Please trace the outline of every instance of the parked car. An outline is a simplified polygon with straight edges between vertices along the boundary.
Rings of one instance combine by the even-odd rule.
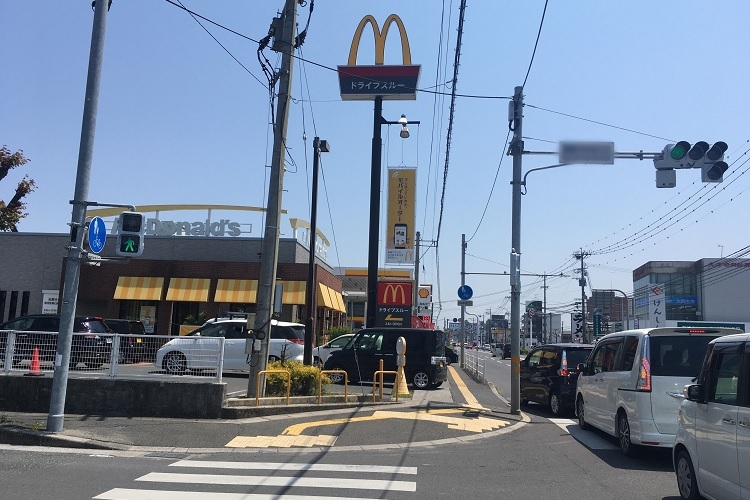
[[[19,317],[0,325],[0,351],[4,356],[7,340],[7,330],[16,330],[14,352],[12,364],[16,366],[25,360],[31,361],[35,347],[40,361],[54,361],[57,350],[57,340],[60,327],[60,314],[38,314]],[[75,316],[73,323],[73,333],[69,363],[69,368],[76,368],[81,364],[90,369],[98,369],[107,361],[111,347],[111,332],[101,317],[91,316]]]
[[[184,336],[173,339],[162,346],[157,352],[154,365],[171,374],[182,374],[189,370],[203,370],[216,368],[217,359],[211,355],[217,350],[218,343],[201,339],[225,337],[223,365],[224,370],[249,370],[249,356],[246,352],[246,341],[250,337],[247,327],[247,320],[243,319],[220,319],[206,324]],[[272,320],[271,333],[269,345],[269,362],[283,359],[302,362],[304,351],[304,324],[285,322]]]
[[[505,343],[503,344],[496,344],[495,350],[492,355],[499,355],[502,359],[506,359],[511,357],[511,343]]]
[[[445,351],[445,355],[448,366],[449,365],[453,363],[457,363],[459,360],[459,356],[457,352],[452,348],[446,346]]]
[[[350,340],[354,337],[354,334],[343,334],[335,338],[324,344],[313,349],[313,360],[314,364],[322,366],[328,358],[331,353],[341,349],[347,345]]]
[[[405,375],[407,380],[415,389],[438,388],[447,378],[447,365],[445,355],[444,332],[436,330],[403,328],[367,328],[359,331],[351,341],[342,349],[331,354],[323,367],[327,370],[334,369],[346,370],[349,381],[372,380],[374,374],[379,368],[379,362],[383,359],[383,370],[394,372],[397,368],[397,357],[396,346],[398,337],[404,337],[406,344]],[[343,381],[342,375],[333,374],[329,377],[334,383]]]
[[[548,406],[552,414],[557,417],[561,416],[564,412],[574,410],[576,393],[577,365],[585,362],[593,348],[591,344],[562,343],[545,345],[533,349],[520,364],[520,404],[526,404],[531,401]]]
[[[683,387],[698,375],[709,342],[718,337],[739,332],[730,328],[663,327],[624,331],[603,336],[596,344],[587,361],[579,366],[580,373],[577,383],[576,410],[580,427],[585,430],[590,424],[617,438],[622,452],[626,455],[635,454],[639,446],[672,448],[677,430],[677,418]]]
[[[120,362],[130,361],[131,362],[138,362],[148,357],[153,356],[152,351],[155,352],[151,345],[153,340],[146,337],[146,332],[144,324],[140,321],[136,320],[118,319],[104,319],[105,323],[112,333],[121,334],[119,352]]]
[[[699,373],[695,383],[684,387],[685,400],[681,404],[678,414],[678,428],[673,449],[673,460],[680,496],[686,499],[696,499],[702,496],[715,499],[736,498],[750,498],[750,391],[750,334],[736,334],[718,338],[710,342]]]

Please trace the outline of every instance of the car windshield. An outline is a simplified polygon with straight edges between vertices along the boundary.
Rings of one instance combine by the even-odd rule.
[[[77,326],[76,331],[82,332],[101,333],[109,333],[110,329],[106,326],[104,322],[100,320],[89,320],[85,321],[78,322]]]
[[[689,336],[683,335],[667,336],[655,335],[650,337],[650,351],[651,375],[657,376],[697,377],[709,342],[717,337],[708,335],[693,335]]]

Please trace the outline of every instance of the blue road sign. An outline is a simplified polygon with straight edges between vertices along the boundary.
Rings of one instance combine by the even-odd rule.
[[[103,219],[99,217],[93,217],[89,225],[88,236],[88,240],[91,251],[98,255],[103,250],[106,242],[106,228]]]
[[[470,300],[473,295],[473,291],[471,287],[467,285],[463,285],[458,288],[458,297],[462,300]]]

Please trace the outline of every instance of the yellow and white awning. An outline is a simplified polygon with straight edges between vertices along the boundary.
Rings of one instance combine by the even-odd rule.
[[[164,277],[140,277],[123,276],[119,277],[114,295],[114,299],[119,300],[144,300],[157,301],[161,300],[164,281]]]
[[[169,286],[166,299],[168,301],[193,302],[208,302],[208,296],[210,283],[210,279],[190,278],[170,278]]]
[[[221,279],[218,279],[214,302],[221,303],[248,304],[257,303],[258,280]]]
[[[323,307],[340,312],[345,312],[345,308],[342,295],[338,292],[327,286],[321,283],[318,284],[317,307]]]
[[[306,285],[306,281],[289,281],[285,280],[280,283],[283,283],[283,287],[282,304],[287,305],[300,305],[305,304]]]

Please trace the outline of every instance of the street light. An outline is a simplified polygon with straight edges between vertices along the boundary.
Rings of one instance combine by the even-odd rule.
[[[382,116],[382,106],[383,96],[376,96],[374,100],[374,112],[371,166],[371,180],[370,203],[368,259],[367,299],[366,312],[366,327],[374,327],[376,320],[377,301],[378,257],[380,213],[381,165],[381,125],[402,125],[400,136],[405,139],[409,137],[408,124],[419,124],[419,121],[408,121],[403,113],[398,121],[387,121]]]
[[[313,142],[313,148],[314,152],[313,161],[313,174],[310,221],[308,274],[305,293],[306,312],[305,333],[303,357],[303,364],[308,365],[312,365],[312,355],[315,324],[315,319],[314,315],[315,309],[315,299],[317,295],[314,288],[315,282],[315,256],[316,236],[317,202],[319,159],[320,153],[325,152],[330,152],[330,148],[329,143],[325,140],[321,140],[316,136]]]

